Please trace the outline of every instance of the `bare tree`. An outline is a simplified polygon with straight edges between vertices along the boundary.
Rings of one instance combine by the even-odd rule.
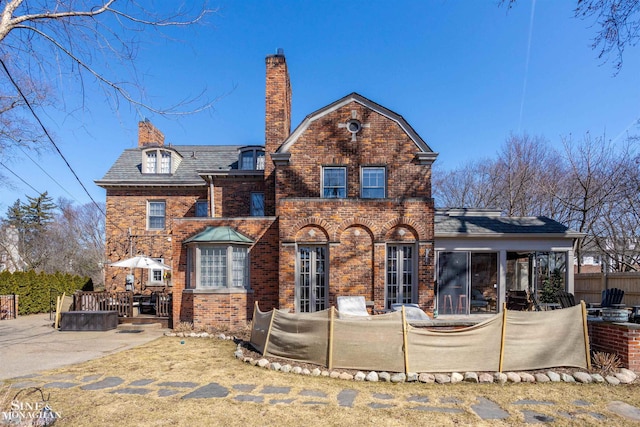
[[[592,49],[599,51],[598,57],[607,60],[611,54],[614,58],[614,66],[617,72],[621,69],[623,62],[623,56],[625,48],[636,45],[640,39],[640,1],[636,0],[577,0],[574,16],[581,19],[594,21],[593,25],[596,29],[596,33],[593,39]],[[511,9],[519,0],[501,0],[499,4],[505,4]]]
[[[202,23],[212,10],[206,8],[206,2],[195,7],[195,2],[156,4],[150,1],[108,0],[7,0],[0,2],[0,162],[9,159],[10,149],[18,144],[32,149],[45,131],[35,112],[36,106],[54,102],[67,112],[85,108],[85,95],[91,85],[102,88],[105,98],[115,110],[123,102],[137,109],[159,114],[188,114],[208,108],[212,105],[202,94],[191,99],[179,100],[172,105],[157,106],[150,102],[136,66],[136,57],[141,47],[160,38],[170,39],[179,35],[178,30]],[[69,92],[80,93],[82,101],[80,105],[74,105],[64,94]],[[159,8],[169,12],[158,12]]]

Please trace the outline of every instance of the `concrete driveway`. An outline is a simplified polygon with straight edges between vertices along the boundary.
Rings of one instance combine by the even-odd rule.
[[[16,319],[0,321],[0,380],[29,375],[41,371],[82,362],[138,346],[158,338],[164,333],[165,329],[161,329],[158,325],[138,326],[134,328],[143,331],[138,333],[127,333],[131,328],[124,328],[122,324],[118,329],[101,332],[61,332],[53,328],[53,321],[49,319],[49,314],[39,314],[37,315],[21,316]]]

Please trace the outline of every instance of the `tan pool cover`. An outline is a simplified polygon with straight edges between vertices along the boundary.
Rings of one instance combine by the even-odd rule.
[[[340,316],[332,309],[314,313],[291,314],[278,310],[262,313],[255,305],[251,341],[252,345],[266,356],[273,356],[335,368],[399,372],[510,371],[539,369],[565,366],[586,368],[588,361],[585,313],[581,305],[566,309],[542,312],[505,311],[473,327],[454,330],[442,330],[412,327],[403,321],[402,312],[366,317]],[[403,352],[406,338],[407,353]]]

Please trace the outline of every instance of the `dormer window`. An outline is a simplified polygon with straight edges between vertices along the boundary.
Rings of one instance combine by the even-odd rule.
[[[263,148],[259,147],[252,147],[241,150],[239,158],[239,170],[264,170],[265,162],[265,153]]]
[[[172,156],[170,151],[159,149],[149,149],[144,151],[144,173],[151,174],[168,174],[172,173]]]

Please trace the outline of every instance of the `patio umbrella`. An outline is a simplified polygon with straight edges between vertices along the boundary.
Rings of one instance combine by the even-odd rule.
[[[138,268],[144,269],[163,270],[171,270],[171,268],[167,265],[147,256],[140,255],[130,258],[110,264],[112,266],[116,267],[131,268],[129,269]],[[131,275],[131,289],[128,288],[128,284],[126,289],[132,291],[134,290],[133,279],[133,275]],[[141,281],[142,283],[142,276]]]
[[[171,270],[171,267],[165,264],[146,256],[140,255],[110,264],[110,265],[115,267],[134,268],[156,269],[165,270]]]

